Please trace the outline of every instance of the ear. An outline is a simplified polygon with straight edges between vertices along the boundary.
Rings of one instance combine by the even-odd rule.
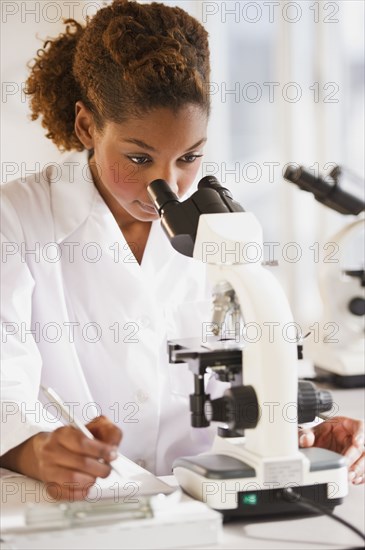
[[[75,132],[77,136],[86,149],[93,149],[95,144],[95,125],[91,111],[86,107],[82,101],[77,101],[75,105]]]

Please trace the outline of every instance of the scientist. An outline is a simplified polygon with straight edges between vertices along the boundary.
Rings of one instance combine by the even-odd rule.
[[[59,164],[49,165],[41,173],[4,185],[2,203],[2,309],[3,329],[1,465],[47,482],[52,497],[81,499],[96,477],[107,477],[117,450],[159,476],[170,473],[173,460],[179,455],[194,454],[209,449],[215,429],[191,429],[187,397],[194,379],[183,365],[169,366],[166,351],[166,339],[200,335],[203,321],[211,321],[204,265],[176,253],[162,232],[147,193],[147,185],[156,178],[164,178],[179,197],[186,195],[198,172],[206,138],[209,109],[209,54],[207,33],[198,22],[181,9],[160,4],[141,4],[124,0],[116,0],[90,18],[85,27],[72,20],[66,21],[66,31],[39,50],[27,81],[33,120],[41,116],[47,135],[62,151],[73,151]],[[363,482],[363,427],[360,421],[337,417],[302,435],[302,445],[319,445],[347,454],[353,482]],[[91,441],[74,428],[62,426],[53,407],[41,398],[40,384],[53,387],[64,399],[68,407],[86,423],[97,439]]]

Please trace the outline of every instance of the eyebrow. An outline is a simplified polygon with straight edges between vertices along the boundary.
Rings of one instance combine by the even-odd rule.
[[[138,139],[132,138],[127,138],[123,140],[123,141],[127,143],[131,143],[148,150],[153,152],[157,152],[155,148]],[[207,140],[206,136],[196,143],[189,148],[188,148],[186,152],[192,151],[194,149],[201,145],[207,141]]]

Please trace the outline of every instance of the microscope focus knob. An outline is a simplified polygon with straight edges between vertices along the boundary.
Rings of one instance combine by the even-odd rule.
[[[223,397],[214,401],[218,401],[222,400],[224,404],[223,409],[224,412],[220,420],[227,423],[231,431],[250,429],[255,428],[259,419],[259,406],[255,390],[252,386],[233,386],[225,391]]]
[[[361,316],[365,315],[365,299],[361,297],[355,297],[349,302],[348,307],[351,313],[357,316]]]
[[[321,412],[325,412],[331,410],[333,403],[332,397],[330,392],[325,390],[317,390],[314,384],[310,381],[298,380],[298,424],[314,421],[316,416],[318,416]]]

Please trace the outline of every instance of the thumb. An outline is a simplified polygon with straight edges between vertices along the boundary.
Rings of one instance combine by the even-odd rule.
[[[305,448],[313,446],[315,441],[315,435],[311,429],[299,429],[298,435],[299,439],[299,447]]]

